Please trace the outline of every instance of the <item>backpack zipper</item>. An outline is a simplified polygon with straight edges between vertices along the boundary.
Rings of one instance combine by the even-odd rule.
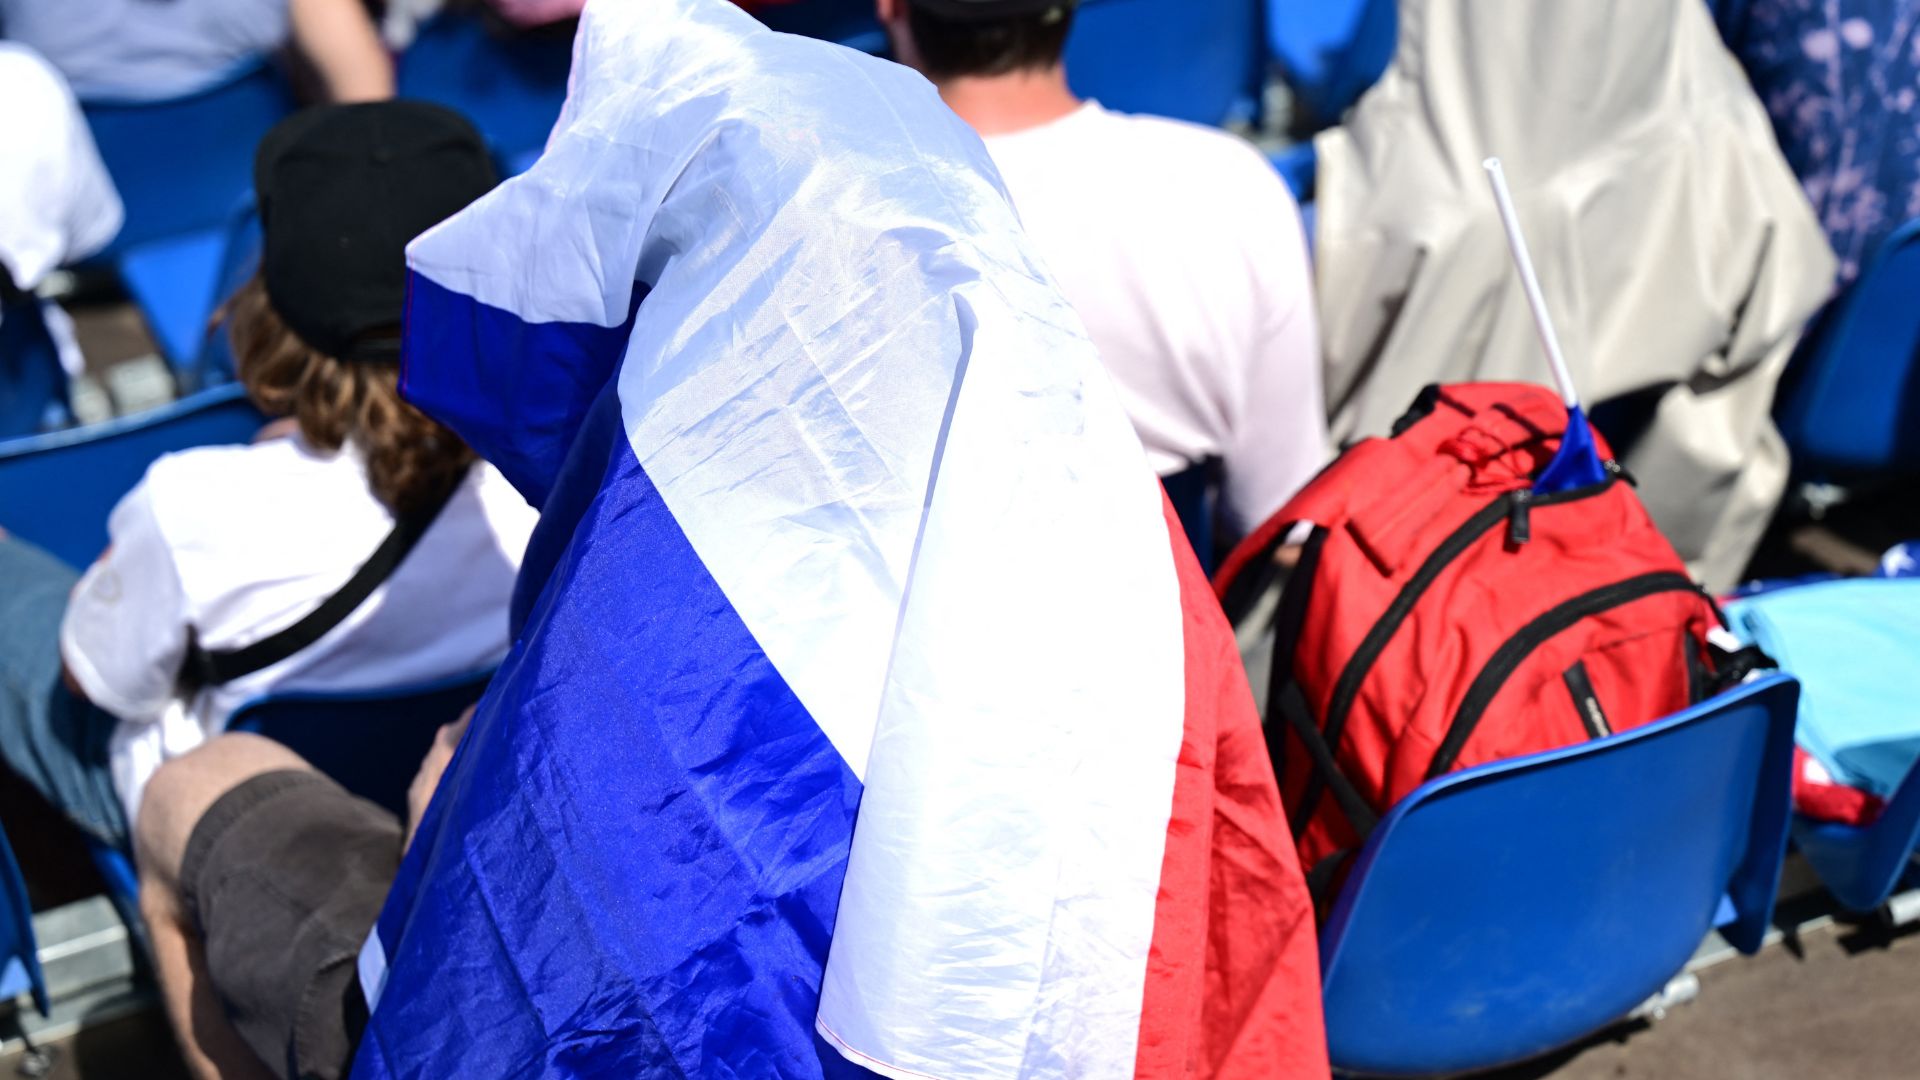
[[[1612,474],[1599,483],[1537,497],[1527,487],[1506,492],[1492,500],[1447,537],[1429,555],[1356,648],[1334,685],[1322,730],[1330,752],[1336,754],[1347,717],[1369,671],[1430,586],[1448,566],[1489,531],[1510,518],[1518,495],[1532,506],[1556,505],[1598,495],[1609,489],[1618,477]],[[1296,836],[1302,833],[1324,793],[1325,779],[1316,771],[1311,777],[1292,819]]]
[[[1668,570],[1639,575],[1588,591],[1553,607],[1536,617],[1499,647],[1469,685],[1446,735],[1435,754],[1425,778],[1431,779],[1448,773],[1494,698],[1527,657],[1555,636],[1587,617],[1645,598],[1667,592],[1697,592],[1695,584],[1684,574]]]

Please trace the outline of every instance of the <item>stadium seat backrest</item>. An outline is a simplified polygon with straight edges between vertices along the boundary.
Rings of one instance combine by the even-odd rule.
[[[1846,475],[1920,471],[1920,303],[1920,219],[1903,225],[1883,241],[1860,276],[1815,325],[1786,381],[1776,413],[1799,472],[1814,478],[1835,479]]]
[[[222,240],[220,259],[215,279],[214,302],[207,310],[204,322],[209,324],[222,305],[257,273],[263,249],[263,233],[257,207],[249,196],[231,215]],[[237,365],[231,349],[227,323],[209,325],[201,338],[187,379],[196,389],[215,386],[231,381],[236,377]]]
[[[479,700],[492,673],[488,671],[458,675],[409,687],[357,692],[288,692],[261,697],[236,709],[228,728],[265,735],[289,747],[352,792],[405,816],[407,789],[439,727]]]
[[[0,439],[37,433],[50,411],[66,413],[65,375],[56,346],[36,302],[30,298],[0,310]]]
[[[1257,118],[1264,73],[1261,39],[1261,9],[1257,0],[1095,0],[1081,4],[1065,51],[1068,76],[1075,92],[1115,111],[1159,115],[1206,125]]]
[[[1879,817],[1865,827],[1817,821],[1797,814],[1792,825],[1795,844],[1821,881],[1843,907],[1856,912],[1872,912],[1887,900],[1910,870],[1910,862],[1920,844],[1920,764],[1914,766],[1889,798]]]
[[[1622,1017],[1682,970],[1729,898],[1737,917],[1722,933],[1744,952],[1757,950],[1766,931],[1785,848],[1797,682],[1772,674],[1670,717],[1616,736],[1455,773],[1426,784],[1400,803],[1376,830],[1329,917],[1321,942],[1329,1047],[1335,1068],[1381,1075],[1428,1075],[1493,1067],[1550,1051]]]
[[[39,436],[0,441],[0,528],[42,547],[77,569],[87,567],[107,546],[107,519],[113,507],[144,475],[149,465],[163,454],[202,445],[250,442],[264,421],[235,383],[188,397],[163,408],[102,424]]]
[[[564,103],[571,60],[571,40],[550,34],[523,34],[508,38],[494,38],[477,17],[445,14],[428,23],[398,61],[398,96],[429,101],[449,107],[468,117],[502,161],[516,162],[543,146]]]
[[[1343,113],[1385,73],[1398,42],[1397,4],[1392,0],[1266,0],[1266,37],[1277,69],[1295,98],[1296,128],[1315,130],[1338,122]]]
[[[32,924],[32,911],[18,865],[4,832],[0,829],[0,1002],[8,1001],[31,990],[36,1006],[43,1015],[47,1014],[49,1003]]]
[[[125,223],[111,250],[118,251],[158,239],[223,227],[237,201],[251,189],[255,148],[262,135],[295,107],[291,93],[279,71],[265,61],[251,64],[220,85],[179,98],[152,102],[84,102],[83,107],[96,143],[125,205]]]

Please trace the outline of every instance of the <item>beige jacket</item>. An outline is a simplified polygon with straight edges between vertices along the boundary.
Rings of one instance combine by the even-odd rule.
[[[1339,441],[1385,432],[1422,385],[1436,381],[1550,379],[1506,246],[1481,161],[1501,156],[1570,368],[1589,405],[1639,391],[1657,399],[1652,426],[1624,458],[1650,511],[1708,587],[1731,586],[1751,554],[1786,483],[1787,452],[1768,416],[1775,385],[1806,320],[1826,298],[1834,259],[1756,99],[1698,0],[1542,3],[1537,0],[1401,0],[1402,35],[1395,61],[1343,126],[1319,136],[1317,267],[1332,434]]]

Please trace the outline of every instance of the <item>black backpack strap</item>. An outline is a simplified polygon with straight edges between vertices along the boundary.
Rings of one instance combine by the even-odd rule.
[[[1323,922],[1329,914],[1335,895],[1332,888],[1341,870],[1357,851],[1351,847],[1341,849],[1323,858],[1304,875],[1317,918]]]
[[[1337,764],[1310,712],[1298,683],[1289,680],[1271,706],[1285,718],[1307,751],[1313,768],[1323,777],[1341,809],[1364,843],[1378,822],[1377,815]],[[1295,839],[1301,835],[1307,823],[1304,817],[1293,822]]]
[[[1284,582],[1274,618],[1274,636],[1266,698],[1266,713],[1262,723],[1277,784],[1285,782],[1285,731],[1283,726],[1274,722],[1279,698],[1293,679],[1294,656],[1307,612],[1321,550],[1327,537],[1327,529],[1315,525],[1304,544],[1300,558]],[[1263,555],[1261,572],[1241,575],[1271,581],[1278,572],[1272,562],[1272,551]],[[1274,550],[1284,543],[1286,534],[1283,529]]]
[[[1756,671],[1778,669],[1778,662],[1756,644],[1745,644],[1735,649],[1729,649],[1709,638],[1706,643],[1706,650],[1711,661],[1711,670],[1699,674],[1690,668],[1690,673],[1697,681],[1690,681],[1693,700],[1697,703],[1741,684]],[[1720,628],[1730,634],[1732,625],[1725,611],[1712,594],[1696,585],[1695,590],[1707,603]],[[1691,651],[1688,657],[1690,664],[1696,662]]]
[[[437,500],[396,518],[394,528],[372,555],[340,589],[324,600],[314,610],[285,629],[236,650],[205,650],[191,636],[181,676],[183,685],[190,689],[225,684],[290,658],[320,640],[366,602],[373,592],[391,577],[464,483],[464,473]]]

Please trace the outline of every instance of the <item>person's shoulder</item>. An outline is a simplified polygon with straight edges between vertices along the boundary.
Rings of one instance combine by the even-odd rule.
[[[1247,203],[1292,207],[1293,201],[1283,179],[1263,153],[1248,140],[1225,130],[1171,118],[1100,110],[1097,120],[1112,132],[1112,141],[1124,146],[1141,167],[1178,188],[1213,199],[1232,199],[1226,206],[1247,210]]]
[[[155,460],[148,468],[148,483],[180,488],[280,477],[289,470],[303,468],[314,455],[303,453],[293,438],[283,437],[246,444],[224,444],[200,446],[167,453]]]
[[[153,512],[171,532],[183,529],[197,531],[201,526],[218,528],[233,516],[257,512],[263,498],[270,503],[280,494],[302,485],[308,477],[338,465],[333,455],[317,455],[303,449],[293,437],[280,437],[249,444],[211,445],[176,451],[161,456],[150,465],[142,483]]]

